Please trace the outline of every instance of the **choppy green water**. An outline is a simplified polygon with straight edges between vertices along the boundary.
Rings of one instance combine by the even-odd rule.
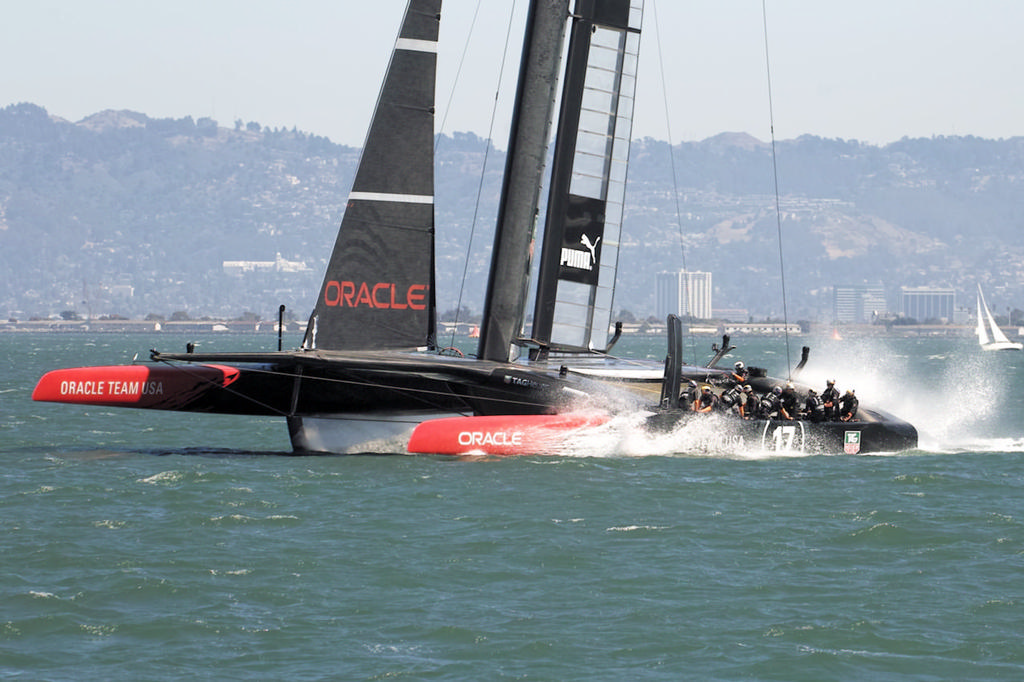
[[[38,405],[27,398],[39,373],[54,366],[119,363],[165,339],[0,335],[8,365],[0,387],[0,557],[0,677],[30,680],[188,679],[869,680],[1021,679],[1024,675],[1024,408],[1020,394],[1024,355],[985,357],[967,342],[933,339],[824,346],[810,364],[868,367],[838,378],[920,426],[923,449],[894,456],[768,457],[754,453],[699,455],[656,451],[661,442],[618,441],[568,456],[463,461],[439,457],[286,457],[287,431],[279,421]],[[751,341],[735,355],[755,364],[786,363],[769,342]]]

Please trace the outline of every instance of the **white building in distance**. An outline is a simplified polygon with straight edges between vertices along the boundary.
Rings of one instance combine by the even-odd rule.
[[[886,315],[888,311],[884,288],[881,283],[863,284],[833,285],[833,321],[841,323],[870,323],[877,317]]]
[[[656,307],[658,316],[664,318],[671,314],[675,314],[685,319],[691,316],[696,319],[712,319],[712,274],[708,272],[698,272],[680,271],[678,272],[661,272],[656,275]]]
[[[257,272],[277,272],[288,273],[303,272],[309,270],[304,261],[289,261],[283,258],[280,253],[277,253],[274,261],[222,261],[222,267],[225,274],[238,275]]]

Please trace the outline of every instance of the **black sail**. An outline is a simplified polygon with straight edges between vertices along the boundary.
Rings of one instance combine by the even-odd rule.
[[[303,344],[305,348],[332,350],[404,349],[434,345],[435,329],[434,255],[434,191],[433,162],[435,77],[441,0],[410,0],[375,110],[345,212]]]

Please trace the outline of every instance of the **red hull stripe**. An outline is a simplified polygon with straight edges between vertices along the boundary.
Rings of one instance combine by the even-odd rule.
[[[608,421],[609,416],[602,413],[577,412],[553,415],[507,415],[447,418],[427,421],[418,425],[411,436],[408,446],[409,453],[516,455],[543,454],[556,449],[579,430],[598,426]]]
[[[183,409],[206,391],[225,388],[239,377],[239,369],[221,365],[129,365],[125,366],[102,366],[61,369],[48,372],[39,380],[32,394],[32,400],[76,404],[134,407],[157,409]]]

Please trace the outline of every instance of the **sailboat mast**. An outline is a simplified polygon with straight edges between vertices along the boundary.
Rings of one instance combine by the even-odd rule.
[[[528,14],[503,185],[480,335],[478,358],[497,361],[508,361],[512,354],[512,342],[521,331],[528,290],[529,274],[548,139],[551,129],[560,68],[561,52],[566,30],[567,0],[532,0]]]

